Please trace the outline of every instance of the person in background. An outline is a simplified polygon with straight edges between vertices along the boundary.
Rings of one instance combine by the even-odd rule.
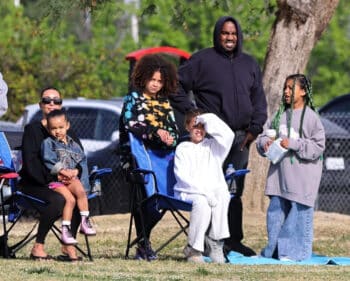
[[[262,75],[258,64],[251,56],[243,52],[243,35],[238,21],[230,16],[225,16],[218,19],[214,27],[213,40],[214,46],[199,51],[191,56],[189,60],[179,67],[178,73],[179,79],[179,91],[170,97],[171,104],[179,112],[185,112],[193,108],[193,104],[189,97],[192,91],[196,106],[206,112],[214,113],[230,127],[235,134],[235,138],[230,151],[224,162],[223,167],[224,171],[231,162],[235,169],[244,169],[248,166],[249,146],[263,130],[263,126],[267,118],[267,105],[262,83]],[[242,243],[243,235],[242,218],[243,212],[241,196],[244,189],[244,177],[236,178],[237,190],[231,200],[229,210],[229,221],[230,237],[225,240],[224,252],[234,251],[239,252],[246,256],[256,255],[254,251]]]
[[[192,206],[188,236],[188,245],[183,249],[188,261],[193,262],[200,263],[204,262],[202,254],[204,251],[204,240],[211,260],[216,263],[225,263],[225,259],[223,251],[223,239],[229,237],[229,231],[227,214],[230,200],[230,196],[222,169],[222,165],[229,151],[234,138],[234,134],[230,128],[219,118],[214,114],[210,113],[202,114],[199,109],[187,112],[185,119],[185,126],[189,133],[190,141],[183,141],[176,148],[174,164],[174,171],[177,182],[174,188],[175,193],[175,197],[185,201],[192,201]],[[212,136],[207,139],[206,134]]]
[[[0,117],[4,115],[6,113],[8,106],[7,97],[8,87],[6,83],[3,79],[2,73],[0,71]]]
[[[45,260],[53,258],[44,250],[45,239],[50,229],[54,223],[62,214],[63,209],[65,205],[65,200],[63,196],[57,192],[48,188],[48,184],[57,179],[61,181],[65,179],[64,175],[60,173],[56,176],[52,175],[43,163],[41,155],[41,145],[44,140],[50,136],[47,127],[47,116],[52,110],[62,109],[62,99],[58,90],[52,87],[47,87],[41,91],[40,100],[39,105],[43,114],[42,120],[33,122],[25,126],[22,141],[22,149],[23,165],[20,173],[21,179],[20,184],[23,191],[27,194],[43,200],[49,204],[42,206],[38,206],[40,213],[39,224],[36,239],[31,251],[30,257],[35,260]],[[58,258],[64,261],[75,261],[80,260],[73,245],[62,245],[61,249],[62,253]],[[76,234],[81,220],[79,209],[75,207],[73,213],[71,225],[71,231],[74,238]],[[71,129],[67,132],[72,138],[76,142],[82,147],[80,142]]]
[[[311,258],[312,252],[314,207],[322,174],[322,155],[325,148],[325,131],[313,104],[311,83],[304,74],[294,74],[286,78],[283,91],[282,103],[269,128],[275,130],[277,134],[277,141],[287,152],[279,162],[271,163],[268,172],[265,194],[271,199],[267,212],[267,221],[268,243],[261,253],[262,257],[277,258],[281,260],[288,260],[299,261]],[[266,135],[266,131],[257,138],[257,149],[263,157],[274,141]]]
[[[70,232],[72,215],[75,206],[77,203],[81,216],[80,232],[86,235],[95,235],[96,231],[92,226],[89,217],[88,201],[86,191],[90,190],[86,157],[80,145],[73,140],[67,133],[70,126],[65,109],[58,109],[50,112],[47,116],[47,128],[51,136],[45,139],[42,144],[42,155],[44,163],[49,170],[51,174],[58,177],[59,173],[65,177],[61,183],[58,179],[49,183],[48,187],[61,194],[65,199],[65,205],[63,211],[62,218],[61,239],[64,244],[77,244],[77,242]]]
[[[128,132],[132,132],[136,137],[142,139],[145,146],[156,149],[161,149],[170,150],[174,149],[178,141],[178,131],[174,116],[174,113],[168,99],[168,95],[176,91],[177,87],[177,76],[175,66],[171,63],[167,61],[161,56],[156,54],[143,56],[136,64],[131,77],[133,89],[124,99],[124,103],[121,115],[119,128],[120,132],[120,151],[127,151],[128,141]],[[153,208],[148,208],[143,211],[143,215],[145,222],[146,233],[147,239],[149,239],[151,231],[155,224],[160,220],[162,216],[160,212]],[[157,258],[156,254],[151,247],[149,243],[141,239],[137,246],[135,259],[142,259],[153,260]],[[138,236],[142,234],[141,219],[136,211],[135,219],[136,231]]]

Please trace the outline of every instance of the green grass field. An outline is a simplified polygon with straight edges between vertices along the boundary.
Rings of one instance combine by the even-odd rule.
[[[74,264],[55,261],[33,261],[28,259],[31,243],[17,253],[17,258],[8,260],[0,259],[0,280],[141,280],[275,280],[284,280],[288,281],[305,280],[313,281],[326,280],[350,280],[350,266],[335,266],[331,265],[317,266],[297,266],[281,265],[247,266],[208,264],[200,265],[187,263],[183,257],[182,250],[186,242],[186,237],[182,235],[163,250],[159,255],[159,260],[152,262],[129,260],[124,259],[129,217],[129,214],[94,217],[94,222],[98,231],[98,235],[90,239],[94,259],[93,263],[87,260]],[[315,218],[315,233],[314,252],[330,256],[350,256],[350,225],[349,217],[337,214],[329,214],[317,212]],[[245,238],[244,242],[258,252],[266,242],[265,217],[263,213],[247,213],[244,218],[245,230]],[[167,216],[154,230],[152,238],[153,246],[157,246],[164,237],[175,231],[176,225]],[[47,238],[46,249],[49,254],[57,256],[60,252],[60,247],[55,237],[51,234]],[[10,243],[21,237],[30,226],[29,222],[22,221],[14,230],[14,235],[11,236]],[[79,237],[80,244],[84,246],[83,237]],[[132,248],[131,255],[136,252]]]

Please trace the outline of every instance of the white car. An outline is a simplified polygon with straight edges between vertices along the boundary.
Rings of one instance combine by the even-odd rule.
[[[111,144],[111,142],[119,140],[119,118],[121,113],[123,102],[123,98],[117,98],[109,100],[97,100],[81,98],[75,99],[63,99],[63,106],[67,111],[71,127],[80,139],[83,145],[86,154],[102,149]],[[41,120],[42,114],[38,104],[33,104],[25,107],[25,112],[21,118],[17,121],[17,125],[23,127],[27,124],[35,120]]]

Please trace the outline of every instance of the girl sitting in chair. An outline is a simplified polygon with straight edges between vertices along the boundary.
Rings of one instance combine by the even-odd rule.
[[[168,99],[168,94],[176,92],[177,84],[177,76],[175,66],[156,53],[151,55],[146,55],[138,61],[131,76],[133,90],[124,99],[124,103],[119,125],[120,133],[120,147],[122,151],[126,151],[129,141],[128,136],[128,132],[132,132],[136,137],[142,139],[145,146],[156,149],[161,149],[170,150],[175,148],[178,140],[178,129],[175,122],[174,113]],[[161,219],[162,215],[156,210],[151,208],[143,211],[145,223],[146,238],[149,239],[151,230],[157,222]],[[138,244],[135,259],[153,260],[157,258],[156,254],[150,246],[150,244],[141,239]],[[141,222],[138,214],[136,212],[135,218],[136,232],[139,237],[142,232]]]
[[[190,141],[185,141],[179,144],[176,149],[174,167],[175,175],[177,182],[174,188],[176,197],[183,200],[192,202],[192,207],[188,237],[188,245],[184,248],[184,253],[188,261],[200,263],[204,262],[202,254],[204,250],[204,242],[209,250],[209,255],[212,261],[218,263],[225,263],[225,258],[223,252],[223,239],[230,236],[227,218],[230,196],[222,169],[223,162],[230,150],[234,137],[234,133],[222,120],[212,113],[203,114],[197,109],[187,113],[185,119],[185,126],[190,135]],[[207,133],[210,134],[211,138],[205,138]]]

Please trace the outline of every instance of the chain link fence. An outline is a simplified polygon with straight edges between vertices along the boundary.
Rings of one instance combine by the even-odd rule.
[[[346,214],[350,214],[350,131],[350,112],[342,112],[340,113],[326,113],[321,115],[321,119],[325,129],[326,135],[326,147],[323,158],[323,171],[316,208],[318,210],[330,212],[334,212]]]

